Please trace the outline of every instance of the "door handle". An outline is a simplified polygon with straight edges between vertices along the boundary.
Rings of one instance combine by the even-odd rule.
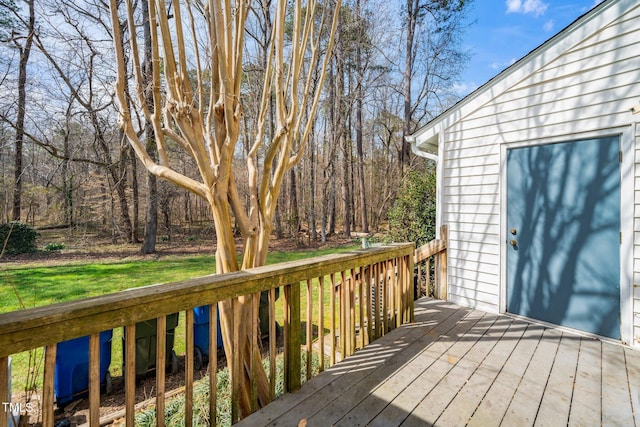
[[[512,247],[516,248],[518,244],[517,241],[518,240],[513,239],[509,241],[509,243]]]

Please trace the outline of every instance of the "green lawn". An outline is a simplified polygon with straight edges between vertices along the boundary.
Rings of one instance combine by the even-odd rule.
[[[21,309],[20,299],[26,308],[45,305],[96,296],[147,285],[173,282],[215,273],[215,257],[211,255],[197,255],[188,257],[175,257],[153,260],[118,262],[103,262],[55,266],[26,265],[18,266],[0,266],[0,314]],[[332,253],[345,252],[356,247],[348,247],[296,252],[274,252],[268,255],[268,264],[307,258]]]

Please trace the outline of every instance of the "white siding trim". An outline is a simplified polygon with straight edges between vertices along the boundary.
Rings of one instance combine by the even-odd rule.
[[[634,175],[635,151],[635,137],[636,125],[624,128],[620,137],[620,149],[623,156],[623,160],[620,166],[621,178],[620,200],[621,212],[621,233],[622,239],[620,249],[620,259],[621,263],[620,278],[621,340],[624,344],[635,345],[640,344],[634,341],[633,333],[634,323],[634,288],[633,284],[634,262],[634,200],[627,195],[633,194],[635,179]]]
[[[635,122],[632,126],[630,150],[628,154],[629,162],[624,162],[624,174],[629,176],[627,181],[632,181],[632,184],[624,188],[628,203],[631,205],[629,209],[629,216],[631,216],[628,233],[629,237],[625,240],[623,234],[623,243],[629,255],[631,266],[631,277],[629,281],[631,288],[631,299],[628,309],[630,313],[623,312],[623,316],[629,316],[631,324],[631,340],[630,344],[636,348],[640,348],[640,294],[638,284],[640,273],[640,268],[636,268],[636,264],[640,259],[640,246],[633,245],[634,235],[637,229],[640,231],[640,206],[638,206],[638,195],[640,188],[635,178],[639,176],[638,171],[640,163],[640,122]],[[631,250],[625,245],[632,245]],[[635,196],[630,197],[631,193]],[[638,120],[636,115],[634,119]]]

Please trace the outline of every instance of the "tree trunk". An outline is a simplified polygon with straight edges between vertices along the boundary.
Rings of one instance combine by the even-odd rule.
[[[336,176],[335,171],[332,166],[329,175],[330,185],[330,189],[328,205],[328,230],[327,234],[331,235],[335,234],[336,224]]]
[[[132,237],[133,243],[140,243],[139,228],[140,227],[139,220],[140,201],[139,190],[138,176],[137,169],[137,160],[133,151],[132,147],[129,147],[129,155],[131,170],[131,176],[132,180],[131,184],[132,190],[133,212],[133,226]]]
[[[368,212],[364,171],[363,136],[363,119],[362,115],[363,99],[362,81],[363,79],[361,42],[360,37],[356,45],[356,68],[358,79],[356,105],[356,148],[358,176],[358,185],[360,194],[359,209],[361,216],[361,229],[363,233],[369,233]],[[360,19],[360,0],[356,1],[356,15],[359,22]],[[362,29],[360,24],[358,35],[360,36]]]
[[[290,225],[290,233],[292,237],[297,237],[299,230],[299,212],[297,192],[297,180],[295,167],[289,171],[290,180],[289,203],[290,209],[288,221]]]
[[[310,155],[310,178],[309,187],[310,191],[309,202],[309,218],[310,236],[313,241],[317,241],[316,218],[316,208],[315,204],[316,190],[315,161],[316,163],[315,146],[315,125],[311,132],[309,141]]]
[[[146,210],[144,235],[141,250],[142,254],[151,254],[156,252],[157,231],[158,219],[158,200],[157,177],[151,173],[147,172],[146,177],[147,188],[146,199]],[[148,0],[141,0],[142,15],[145,17],[143,21],[144,45],[144,55],[143,76],[146,86],[152,79],[153,66],[152,55],[152,44],[149,19],[148,4]],[[152,123],[147,121],[145,124],[146,148],[154,162],[157,158],[157,151]],[[146,98],[149,107],[153,108],[153,98],[152,93],[149,89]]]
[[[125,137],[122,132],[122,143],[120,153],[120,158],[117,164],[110,164],[109,168],[117,192],[120,209],[121,226],[123,227],[123,233],[127,242],[132,244],[133,240],[133,231],[131,219],[129,211],[129,204],[126,192],[127,188],[127,176],[126,153],[128,150],[128,145],[124,145]]]
[[[26,99],[27,67],[33,42],[35,27],[35,0],[25,0],[28,7],[29,17],[26,31],[28,32],[24,46],[20,47],[19,75],[18,80],[18,101],[16,123],[15,156],[14,159],[14,183],[13,200],[12,219],[15,221],[21,221],[22,193],[23,165],[22,164],[23,157],[24,131],[24,124],[26,112]]]
[[[147,188],[146,201],[147,206],[146,208],[144,236],[141,251],[144,254],[151,254],[156,252],[157,231],[158,221],[158,189],[157,176],[147,172],[146,177]],[[150,123],[145,124],[145,132],[147,135],[147,147],[152,157],[155,155],[155,145],[153,133],[153,129]]]
[[[348,142],[348,140],[343,133],[341,137],[343,150],[343,162],[342,167],[343,183],[342,188],[343,192],[344,212],[344,233],[345,237],[349,238],[351,234],[351,200],[349,168],[349,154],[350,148]]]
[[[413,69],[413,55],[415,30],[417,21],[418,5],[419,0],[406,0],[407,28],[407,36],[406,40],[404,84],[404,119],[403,134],[399,158],[400,162],[400,168],[401,176],[403,176],[410,162],[410,145],[405,138],[411,134],[412,126],[412,120],[411,89]]]
[[[66,117],[66,126],[63,144],[63,149],[64,157],[61,170],[63,204],[64,208],[63,222],[68,225],[72,226],[74,222],[73,213],[73,182],[69,175],[69,165],[71,161],[71,154],[69,145],[70,135],[70,109],[68,107]]]

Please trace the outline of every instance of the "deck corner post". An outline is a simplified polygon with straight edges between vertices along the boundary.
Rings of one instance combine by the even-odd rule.
[[[439,275],[438,286],[438,298],[442,300],[447,300],[448,294],[447,271],[447,264],[448,240],[448,225],[441,225],[440,232],[440,237],[444,244],[445,249],[439,254],[439,259],[438,266],[439,270],[438,275]]]
[[[286,392],[291,392],[299,389],[301,385],[301,381],[300,377],[301,373],[301,347],[300,334],[301,330],[300,319],[300,288],[299,284],[292,284],[284,286],[284,309],[285,313],[284,326],[284,338],[285,342],[284,363],[285,367],[284,372],[285,378],[284,380]]]

